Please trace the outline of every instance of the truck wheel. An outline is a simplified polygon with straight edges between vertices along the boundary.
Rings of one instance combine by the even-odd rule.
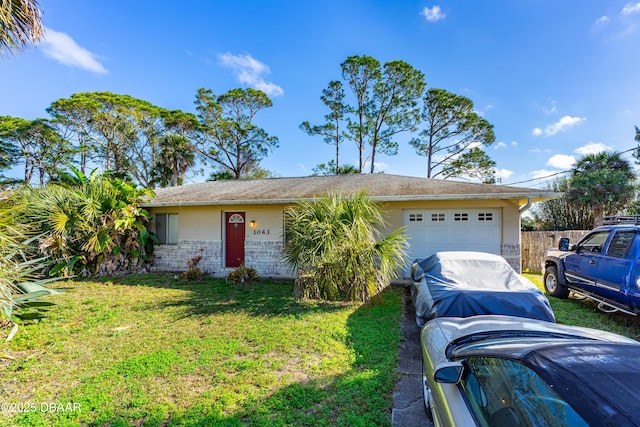
[[[544,286],[546,294],[559,298],[564,299],[568,297],[569,293],[569,289],[565,286],[561,285],[558,280],[558,274],[556,266],[550,266],[545,269],[544,280]]]

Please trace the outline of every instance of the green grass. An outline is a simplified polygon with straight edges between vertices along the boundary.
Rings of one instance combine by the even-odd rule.
[[[0,359],[0,403],[36,407],[32,412],[2,413],[0,425],[59,426],[236,426],[333,425],[354,426],[389,425],[400,335],[401,290],[391,289],[367,305],[336,303],[299,302],[292,298],[292,284],[264,282],[245,288],[210,279],[197,283],[174,279],[173,275],[153,274],[106,280],[65,283],[75,289],[50,298],[59,304],[42,323],[22,326],[12,342],[0,345],[0,354],[10,358]]]
[[[595,302],[588,300],[580,300],[572,298],[564,299],[559,299],[554,297],[548,296],[552,308],[558,323],[588,327],[608,331],[629,337],[640,341],[640,319],[636,316],[629,315],[622,313],[605,313],[598,309]],[[535,274],[524,274],[525,277],[534,282],[539,289],[544,290],[542,276]]]

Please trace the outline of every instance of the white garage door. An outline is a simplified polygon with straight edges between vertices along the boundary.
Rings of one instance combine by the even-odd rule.
[[[403,223],[407,228],[407,233],[409,237],[409,261],[425,258],[438,251],[464,250],[469,251],[481,251],[500,255],[501,249],[501,221],[499,208],[491,209],[429,209],[415,210],[411,209],[403,211]]]

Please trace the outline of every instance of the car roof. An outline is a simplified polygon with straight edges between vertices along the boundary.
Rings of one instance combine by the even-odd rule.
[[[523,364],[531,368],[543,379],[586,420],[597,420],[600,425],[640,425],[640,376],[637,371],[640,364],[640,344],[613,343],[586,341],[561,344],[549,344],[526,353],[521,360]]]
[[[479,341],[488,338],[496,338],[501,334],[505,336],[532,336],[547,337],[560,336],[588,338],[599,341],[639,343],[625,336],[594,329],[560,324],[551,322],[520,317],[500,315],[479,315],[464,318],[454,317],[440,317],[429,320],[424,326],[424,333],[429,333],[430,329],[437,328],[452,347],[463,342]]]
[[[640,375],[637,370],[640,365],[640,342],[605,342],[590,338],[558,334],[554,336],[536,332],[519,336],[517,330],[511,333],[488,334],[485,338],[476,337],[470,341],[463,340],[453,347],[453,354],[448,352],[452,360],[466,359],[476,357],[485,357],[515,359],[531,369],[549,385],[586,420],[597,420],[602,425],[640,425]]]
[[[597,227],[590,231],[612,230],[615,229],[623,229],[636,230],[636,231],[640,230],[640,225],[628,224],[620,224],[618,225],[606,225]]]

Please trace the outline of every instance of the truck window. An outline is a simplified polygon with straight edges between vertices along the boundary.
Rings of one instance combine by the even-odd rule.
[[[606,255],[618,258],[626,258],[637,234],[635,231],[629,231],[617,231],[613,237],[608,249]]]
[[[580,244],[578,250],[581,252],[588,252],[601,253],[603,247],[609,235],[609,231],[603,231],[594,233],[586,237]]]

